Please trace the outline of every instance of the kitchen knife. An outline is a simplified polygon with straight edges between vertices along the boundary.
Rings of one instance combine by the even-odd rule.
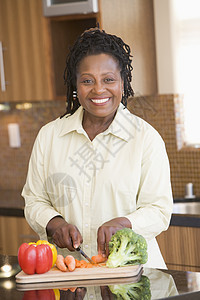
[[[90,263],[94,264],[94,263],[86,254],[81,248],[80,246],[75,249],[75,250],[79,252],[80,254],[81,252],[81,255],[87,259]]]

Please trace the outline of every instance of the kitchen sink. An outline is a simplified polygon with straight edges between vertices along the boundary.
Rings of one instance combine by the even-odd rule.
[[[199,202],[195,201],[191,202],[184,202],[174,203],[173,208],[173,213],[178,214],[183,214],[196,215],[200,215],[200,200]]]

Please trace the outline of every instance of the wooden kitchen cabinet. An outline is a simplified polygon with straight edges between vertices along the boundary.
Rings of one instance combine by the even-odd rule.
[[[43,17],[42,0],[0,0],[0,38],[4,49],[3,53],[4,57],[5,79],[7,83],[5,92],[0,91],[0,102],[11,101],[50,100],[61,99],[65,100],[65,88],[63,78],[66,57],[69,49],[78,35],[88,28],[95,27],[98,22],[101,29],[102,27],[106,32],[120,36],[124,41],[130,45],[133,56],[133,85],[136,95],[151,95],[157,93],[156,63],[155,50],[153,9],[153,0],[125,0],[99,0],[99,12],[96,14],[90,14],[70,15],[54,17]]]
[[[121,37],[125,43],[129,44],[131,48],[133,57],[133,79],[132,84],[136,95],[152,95],[157,93],[156,55],[155,52],[154,26],[153,7],[153,1],[135,0],[99,0],[99,12],[95,14],[81,15],[70,15],[55,17],[51,17],[45,18],[46,25],[49,33],[47,43],[48,52],[50,56],[49,62],[52,72],[50,77],[53,90],[53,99],[65,99],[65,87],[63,81],[63,74],[65,66],[65,62],[68,50],[75,40],[84,30],[95,26],[98,22],[100,27],[108,33],[114,34]]]
[[[25,219],[26,218],[20,217],[13,217],[1,216],[0,219],[0,254],[13,255],[17,256],[18,249],[21,244],[25,242],[37,241],[39,238],[37,234],[32,230]]]
[[[157,238],[158,243],[165,261],[169,269],[188,271],[195,271],[199,272],[200,270],[200,228],[190,227],[174,226],[170,226],[167,231],[161,233]]]
[[[50,77],[50,73],[51,71],[47,62],[48,58],[48,53],[46,53],[45,42],[47,34],[42,9],[42,0],[0,0],[0,40],[2,43],[4,51],[3,50],[4,71],[6,83],[6,91],[2,91],[0,87],[0,102],[13,101],[46,100],[52,99],[52,91]]]
[[[133,70],[132,74],[133,76],[132,85],[136,95],[138,96],[145,95],[153,95],[157,93],[157,83],[156,60],[155,40],[154,29],[153,0],[103,0],[99,0],[100,4],[100,10],[101,26],[106,32],[120,36],[130,47],[133,56],[132,59]]]
[[[63,78],[65,66],[66,58],[69,51],[69,47],[73,44],[77,37],[85,30],[95,26],[99,20],[99,14],[86,14],[88,15],[81,14],[83,15],[70,15],[58,17],[54,17],[46,18],[46,22],[48,29],[49,33],[48,37],[47,46],[49,50],[50,56],[49,64],[52,71],[50,76],[52,89],[53,89],[53,98],[59,100],[65,100],[66,89]]]

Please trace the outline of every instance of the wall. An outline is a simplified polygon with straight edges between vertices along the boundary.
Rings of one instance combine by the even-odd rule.
[[[0,189],[20,190],[24,186],[27,170],[28,162],[33,144],[35,138],[40,127],[50,121],[56,118],[65,112],[65,101],[46,101],[44,102],[33,102],[24,106],[29,109],[20,108],[18,104],[12,103],[9,111],[0,111],[0,130],[1,134],[0,145]],[[148,121],[151,125],[157,129],[165,141],[171,167],[171,178],[174,197],[183,197],[185,193],[185,184],[192,181],[194,185],[194,193],[200,196],[200,182],[199,178],[200,170],[200,153],[199,149],[190,149],[184,148],[178,151],[176,139],[177,132],[175,124],[176,120],[179,115],[179,105],[182,99],[176,95],[161,95],[159,96],[137,97],[129,100],[128,106],[130,111]],[[21,134],[21,148],[15,149],[9,147],[7,125],[12,122],[19,123]]]
[[[38,132],[41,127],[48,122],[58,117],[65,112],[65,101],[51,101],[37,102],[33,102],[10,103],[10,110],[6,111],[0,111],[0,131],[1,135],[0,142],[0,189],[5,189],[18,190],[22,188],[25,182],[26,175],[28,164],[29,159],[33,143]],[[8,123],[18,123],[20,128],[21,140],[21,148],[10,148],[9,145],[8,132],[7,127]]]
[[[188,182],[192,182],[194,185],[194,194],[199,197],[200,193],[200,180],[199,176],[200,172],[200,149],[188,148],[185,147],[182,139],[183,135],[182,103],[182,97],[177,95],[158,95],[160,96],[140,97],[135,99],[131,99],[129,103],[129,109],[137,115],[141,117],[151,124],[155,128],[158,130],[165,142],[171,168],[171,179],[174,198],[184,197],[185,193],[185,186]]]

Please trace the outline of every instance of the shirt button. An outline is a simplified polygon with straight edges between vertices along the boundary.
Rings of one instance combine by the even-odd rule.
[[[88,227],[88,224],[86,222],[85,227]]]
[[[90,294],[89,298],[92,299],[94,298],[93,294]]]
[[[90,204],[87,202],[86,201],[85,206],[88,206]]]
[[[85,244],[85,248],[88,248],[90,246],[86,245]]]

